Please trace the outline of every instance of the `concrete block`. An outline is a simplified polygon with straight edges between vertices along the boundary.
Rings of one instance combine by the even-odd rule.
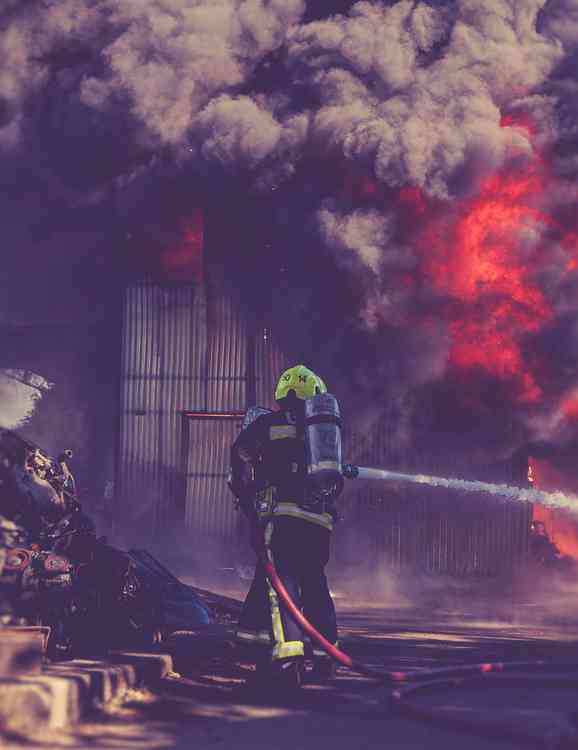
[[[0,628],[0,678],[7,678],[27,674],[39,674],[42,668],[44,652],[44,636],[37,632],[20,632],[16,629],[9,629]]]
[[[86,698],[81,682],[69,677],[56,677],[40,675],[27,678],[0,679],[0,728],[12,732],[25,733],[45,729],[59,729],[79,720]]]
[[[89,711],[113,700],[122,698],[132,686],[156,683],[172,671],[172,659],[169,655],[134,652],[114,652],[106,662],[84,659],[80,659],[46,665],[42,673],[0,679],[0,729],[25,734],[50,729],[58,729],[77,722]]]
[[[173,658],[168,654],[139,652],[117,651],[111,651],[108,657],[111,662],[118,663],[128,664],[134,667],[139,684],[153,683],[164,678],[173,671]]]
[[[0,627],[0,638],[2,634],[29,634],[31,637],[38,638],[41,642],[44,654],[46,651],[51,630],[52,629],[48,626],[37,625],[39,626],[6,626]]]
[[[133,665],[127,663],[113,664],[82,659],[78,659],[67,662],[50,665],[45,669],[45,673],[50,675],[74,677],[75,676],[86,684],[90,700],[95,704],[104,704],[123,695],[138,683],[137,671]]]

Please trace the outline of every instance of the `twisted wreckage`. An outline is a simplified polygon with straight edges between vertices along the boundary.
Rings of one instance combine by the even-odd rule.
[[[176,631],[209,624],[213,618],[209,608],[191,588],[183,584],[144,550],[123,551],[109,544],[105,537],[97,537],[95,525],[79,503],[74,477],[68,465],[72,452],[65,451],[55,459],[14,432],[2,429],[0,433],[0,625],[19,624],[40,624],[50,626],[49,654],[53,657],[64,658],[82,654],[94,654],[111,648],[148,646]]]

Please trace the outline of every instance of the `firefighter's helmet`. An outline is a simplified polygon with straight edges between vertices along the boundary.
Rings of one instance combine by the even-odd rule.
[[[275,393],[275,400],[279,401],[287,397],[290,391],[294,391],[296,397],[302,400],[310,399],[317,394],[327,392],[327,387],[321,378],[304,365],[297,365],[286,370],[282,373],[278,382]]]

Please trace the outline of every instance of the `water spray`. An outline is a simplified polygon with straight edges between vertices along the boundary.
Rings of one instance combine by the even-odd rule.
[[[374,468],[343,465],[343,475],[347,478],[354,478],[382,481],[403,482],[450,489],[459,491],[484,493],[520,502],[535,503],[551,507],[563,508],[578,513],[578,496],[559,491],[547,492],[531,488],[522,488],[506,484],[500,484],[454,478],[446,478],[421,474],[404,473]]]
[[[419,473],[405,473],[377,468],[363,467],[342,463],[341,418],[338,402],[332,394],[326,393],[317,395],[305,401],[305,441],[307,457],[307,473],[309,483],[314,495],[326,494],[340,490],[343,485],[344,478],[410,483],[425,486],[445,488],[456,491],[484,493],[518,502],[535,503],[551,507],[562,508],[578,513],[578,496],[559,491],[548,492],[532,488],[522,488],[511,485],[433,476]]]

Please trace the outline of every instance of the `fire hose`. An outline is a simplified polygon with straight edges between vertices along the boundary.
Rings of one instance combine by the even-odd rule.
[[[546,492],[538,489],[454,478],[415,474],[342,464],[341,459],[340,422],[339,410],[334,398],[324,393],[306,401],[306,441],[309,478],[317,489],[339,485],[346,478],[409,483],[465,492],[483,493],[525,503],[538,503],[548,506],[569,508],[578,511],[578,497],[562,492]],[[390,705],[396,711],[425,716],[424,711],[410,705],[408,699],[418,690],[427,690],[435,685],[462,684],[465,678],[516,672],[525,679],[524,671],[578,671],[578,664],[559,664],[539,660],[464,664],[438,668],[407,671],[388,671],[359,662],[328,641],[308,620],[290,595],[275,568],[274,561],[264,535],[262,546],[258,553],[264,572],[282,607],[304,634],[338,664],[346,668],[374,679],[388,689]]]
[[[537,502],[547,505],[578,508],[578,496],[573,496],[499,484],[400,472],[343,464],[341,458],[341,419],[339,406],[334,396],[326,392],[318,393],[305,401],[305,439],[308,476],[311,486],[321,490],[342,486],[345,478],[411,483],[468,492],[487,493],[522,502]],[[292,600],[276,571],[264,534],[259,555],[267,577],[283,606],[298,626],[336,662],[348,668],[369,676],[393,682],[406,681],[411,676],[407,673],[395,672],[383,672],[357,662],[325,639],[311,624]],[[485,673],[504,670],[503,664],[482,664],[459,669],[460,673],[480,672]],[[419,679],[424,673],[410,675]],[[436,674],[444,674],[436,669]],[[454,673],[456,668],[450,668]]]
[[[300,628],[332,658],[341,665],[360,673],[380,679],[391,677],[394,673],[385,674],[357,662],[326,639],[306,618],[294,602],[289,594],[268,555],[262,562],[264,567],[265,573],[272,586],[289,615]]]
[[[469,664],[407,672],[395,671],[382,671],[364,664],[352,658],[327,640],[306,618],[292,599],[276,570],[263,534],[263,544],[258,554],[266,576],[286,611],[298,626],[337,663],[357,673],[376,679],[387,690],[380,704],[382,709],[407,718],[440,725],[452,729],[456,727],[481,735],[520,741],[527,747],[530,742],[533,746],[537,743],[531,727],[526,728],[523,722],[518,722],[513,726],[511,721],[486,723],[486,719],[482,715],[473,720],[471,715],[440,711],[438,706],[429,707],[413,700],[418,696],[441,689],[465,687],[465,678],[483,677],[505,673],[515,673],[510,679],[523,680],[523,685],[527,688],[528,672],[538,672],[539,677],[532,676],[536,690],[546,685],[576,689],[578,685],[578,677],[568,677],[569,672],[578,673],[578,663],[557,664],[541,660]],[[184,689],[187,693],[195,683],[177,675],[164,680],[176,689]],[[558,736],[549,732],[545,739],[549,743]],[[550,674],[557,670],[565,673],[562,677]],[[563,734],[562,738],[565,742],[569,738]],[[575,743],[564,746],[575,747]],[[572,740],[577,739],[574,732]]]
[[[432,708],[414,703],[413,698],[421,693],[456,687],[463,688],[465,678],[485,677],[502,673],[523,673],[521,677],[526,685],[530,673],[546,673],[541,682],[554,679],[555,685],[575,688],[578,683],[578,677],[568,678],[568,672],[578,672],[578,664],[557,664],[542,660],[483,663],[460,665],[409,672],[393,671],[383,671],[358,662],[331,643],[310,623],[293,601],[278,574],[268,552],[262,560],[265,573],[280,601],[296,624],[337,663],[362,675],[377,679],[379,683],[389,690],[385,704],[393,711],[402,716],[450,726],[461,725],[482,735],[489,731],[493,737],[496,729],[490,724],[488,731],[482,721],[474,729],[470,719],[461,722],[452,715],[448,716]],[[499,731],[508,738],[512,733],[511,727],[507,726]],[[529,734],[520,730],[514,733],[520,735],[518,739],[528,740]],[[566,680],[551,675],[557,671],[565,672]]]
[[[264,534],[262,547],[259,554],[267,578],[288,614],[304,633],[337,663],[360,674],[374,678],[382,682],[393,684],[428,681],[435,679],[493,674],[506,671],[549,668],[548,662],[536,661],[501,662],[460,665],[409,672],[393,671],[382,671],[357,661],[328,641],[308,620],[292,599],[275,568],[271,553],[266,543]],[[409,475],[378,469],[343,465],[343,475],[348,478],[359,478],[383,480],[407,480]],[[392,693],[393,700],[401,700],[404,694],[403,689]],[[412,480],[422,483],[428,478],[418,475]],[[453,480],[469,486],[476,483]],[[502,489],[502,485],[492,485],[497,489]],[[480,492],[480,487],[476,486],[475,490]],[[514,488],[503,486],[510,491]]]
[[[497,662],[461,665],[423,670],[418,672],[382,671],[364,664],[352,658],[326,639],[307,619],[292,599],[275,568],[268,552],[261,560],[267,577],[288,614],[303,631],[332,658],[339,664],[355,672],[377,679],[382,682],[391,683],[402,683],[448,677],[461,677],[487,674],[528,668],[547,667],[548,663],[544,661]]]

